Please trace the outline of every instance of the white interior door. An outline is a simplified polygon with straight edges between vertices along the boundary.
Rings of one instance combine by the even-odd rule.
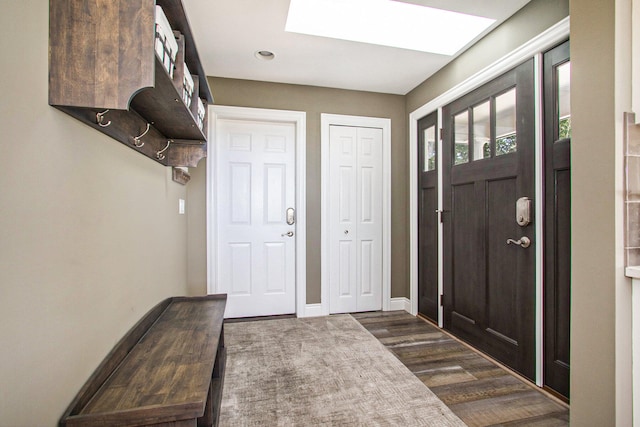
[[[216,291],[228,294],[226,318],[287,314],[296,312],[295,276],[296,228],[291,216],[295,203],[295,125],[290,123],[264,123],[252,121],[220,120],[216,128],[216,194],[217,260]]]
[[[378,310],[382,308],[382,234],[383,229],[382,214],[382,129],[331,125],[330,130],[329,156],[330,160],[329,196],[330,294],[330,312],[334,313]]]

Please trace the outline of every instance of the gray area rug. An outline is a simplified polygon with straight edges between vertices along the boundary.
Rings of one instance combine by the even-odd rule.
[[[268,320],[225,324],[225,342],[227,349],[227,362],[219,426],[466,426],[434,394],[374,337],[348,314],[313,318]]]

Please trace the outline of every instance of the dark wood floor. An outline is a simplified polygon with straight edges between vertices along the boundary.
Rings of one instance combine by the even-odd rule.
[[[567,406],[541,392],[536,388],[461,343],[428,322],[402,312],[377,312],[352,314],[356,319],[388,348],[456,414],[469,426],[521,426],[552,427],[569,425],[569,410]]]

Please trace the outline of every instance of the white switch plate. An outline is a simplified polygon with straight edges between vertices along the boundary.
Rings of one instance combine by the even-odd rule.
[[[183,199],[179,199],[179,214],[185,214],[185,200]]]

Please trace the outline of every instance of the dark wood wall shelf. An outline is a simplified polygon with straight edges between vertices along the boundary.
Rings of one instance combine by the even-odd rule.
[[[202,297],[175,297],[164,300],[143,317],[119,342],[99,366],[72,401],[60,420],[60,426],[152,426],[217,426],[224,379],[226,355],[224,344],[223,319],[227,295],[209,295]]]
[[[213,100],[181,0],[114,0],[107,2],[96,0],[50,0],[49,71],[49,104],[113,138],[165,166],[195,167],[207,152],[207,123],[206,108]],[[155,52],[155,5],[161,6],[173,30],[179,47],[172,79]],[[189,107],[183,99],[182,92],[185,64],[193,75],[194,91]],[[205,105],[205,117],[201,129],[198,125],[197,114],[198,98]]]

